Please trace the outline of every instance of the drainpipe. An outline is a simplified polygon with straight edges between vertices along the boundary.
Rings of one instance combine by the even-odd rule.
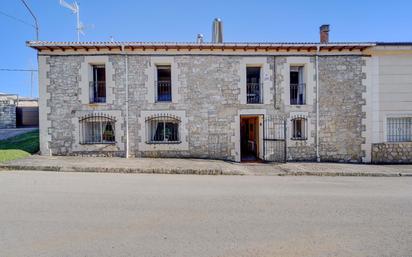
[[[316,156],[317,162],[320,162],[319,147],[319,67],[318,62],[319,64],[319,57],[320,47],[318,44],[316,51],[315,62],[316,60]]]
[[[121,46],[122,54],[124,55],[125,59],[125,101],[126,119],[125,123],[126,137],[126,152],[125,157],[128,158],[129,158],[129,99],[128,95],[129,91],[128,74],[128,56],[126,52],[125,53],[125,48],[123,44]]]

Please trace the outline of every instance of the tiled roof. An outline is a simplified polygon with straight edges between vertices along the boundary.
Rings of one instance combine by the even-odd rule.
[[[216,43],[206,42],[202,43],[188,42],[107,42],[69,42],[29,41],[26,45],[40,51],[46,50],[51,51],[58,50],[62,51],[71,50],[75,51],[80,50],[88,50],[93,49],[99,51],[103,49],[111,51],[114,50],[118,51],[127,49],[132,51],[136,49],[144,50],[176,50],[178,51],[182,49],[187,50],[222,50],[265,51],[308,51],[306,52],[316,51],[318,47],[322,51],[330,51],[334,50],[341,51],[362,51],[377,44],[373,43],[335,42],[324,44],[309,42],[253,42],[232,42]]]
[[[193,46],[203,45],[208,46],[215,46],[219,47],[224,46],[266,46],[316,46],[320,45],[337,46],[372,46],[377,43],[371,42],[331,42],[327,44],[321,44],[317,42],[229,42],[219,43],[205,42],[201,43],[191,42],[150,42],[128,41],[96,41],[74,42],[67,42],[45,41],[28,41],[27,45],[32,47],[39,46],[116,46],[120,45],[131,46],[188,46],[192,45]]]

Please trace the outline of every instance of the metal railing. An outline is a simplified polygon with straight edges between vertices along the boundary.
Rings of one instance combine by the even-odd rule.
[[[167,102],[172,100],[172,94],[171,85],[171,81],[158,81],[156,82],[157,90],[157,101],[160,102]]]
[[[293,105],[302,105],[306,104],[306,84],[304,83],[301,83],[297,84],[290,84],[290,104]]]
[[[106,82],[104,81],[91,81],[89,86],[90,94],[89,92],[90,99],[90,103],[105,103],[106,101]]]
[[[101,113],[91,113],[79,119],[80,131],[80,144],[115,144],[115,126],[116,118],[109,115]]]
[[[146,132],[148,136],[146,143],[151,144],[176,144],[180,143],[179,134],[179,130],[180,118],[176,116],[169,114],[159,114],[146,118],[146,127],[147,131]]]
[[[246,90],[247,96],[247,103],[250,104],[257,104],[262,103],[262,83],[247,83],[246,88],[247,86],[247,92]]]
[[[387,141],[390,142],[411,142],[412,140],[412,117],[394,117],[392,118],[387,118]]]

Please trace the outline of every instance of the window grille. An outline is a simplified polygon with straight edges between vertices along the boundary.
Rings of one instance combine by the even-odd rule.
[[[106,85],[105,70],[105,66],[103,65],[94,65],[92,66],[93,72],[93,81],[90,82],[89,89],[90,103],[102,103],[106,102]]]
[[[247,83],[247,103],[262,103],[261,94],[261,83],[257,83],[249,82],[251,83]]]
[[[250,104],[257,104],[262,103],[262,84],[260,80],[261,67],[247,67],[246,70],[246,85],[247,103]]]
[[[172,93],[171,72],[171,66],[169,65],[163,65],[161,66],[157,66],[157,80],[156,85],[157,91],[156,89],[157,95],[157,101],[160,102],[168,102],[172,101]]]
[[[146,118],[146,125],[148,138],[147,139],[147,143],[168,144],[176,143],[180,143],[180,135],[179,131],[180,121],[179,117],[173,115],[167,114],[160,114],[154,115]]]
[[[392,118],[387,118],[387,141],[390,142],[408,142],[412,141],[412,117],[394,117]]]
[[[292,140],[307,140],[307,119],[303,117],[296,117],[291,120],[292,124]]]
[[[303,73],[304,67],[302,66],[291,66],[290,69],[290,104],[293,105],[302,105],[306,104],[306,85],[304,82],[304,78]]]
[[[80,144],[115,144],[115,122],[116,122],[115,118],[105,114],[92,113],[85,116],[79,119],[80,127]]]

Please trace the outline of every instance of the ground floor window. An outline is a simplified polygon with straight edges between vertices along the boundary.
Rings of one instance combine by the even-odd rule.
[[[164,144],[171,143],[180,143],[180,132],[179,134],[180,119],[174,115],[166,114],[158,114],[160,115],[151,116],[146,119],[146,127],[148,132],[147,135],[148,135],[147,142],[150,143]]]
[[[392,118],[387,118],[387,141],[390,142],[408,142],[412,141],[412,117],[390,117]]]
[[[107,115],[101,114],[91,114],[86,116],[79,119],[80,127],[80,144],[111,144],[115,143],[115,118]]]
[[[292,135],[291,139],[294,140],[306,140],[307,138],[307,122],[306,118],[300,117],[292,119]]]

